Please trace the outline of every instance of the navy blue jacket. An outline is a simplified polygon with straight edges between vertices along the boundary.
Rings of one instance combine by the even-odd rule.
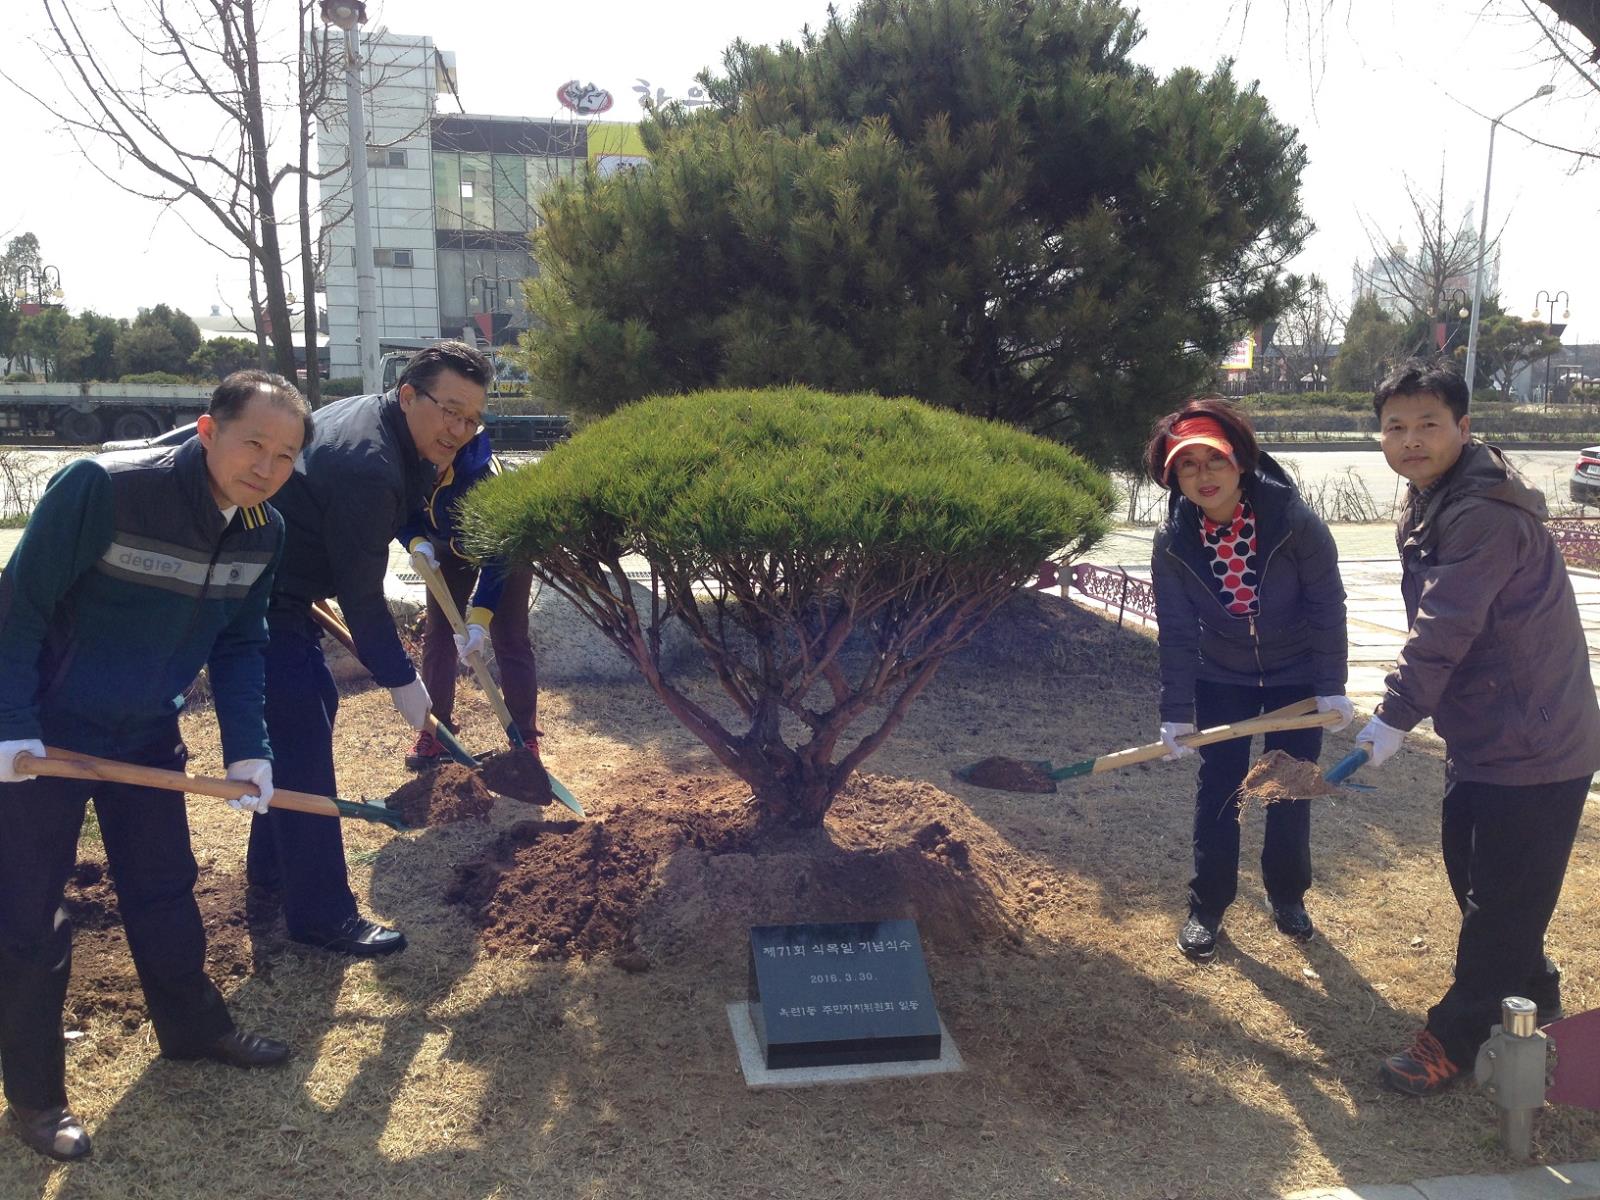
[[[203,445],[195,438],[179,446],[125,451],[73,462],[52,477],[0,581],[0,741],[37,738],[69,750],[117,758],[175,730],[185,694],[203,665],[208,667],[225,760],[270,758],[263,714],[265,613],[285,530],[281,518],[266,505],[238,509],[226,521],[210,490]]]
[[[390,543],[407,518],[423,504],[434,479],[434,467],[418,454],[396,393],[347,397],[313,413],[314,433],[298,461],[294,475],[272,502],[287,522],[287,541],[273,596],[274,608],[307,609],[313,601],[335,596],[363,662],[378,683],[391,688],[410,683],[417,675],[399,640],[384,592]]]
[[[1156,598],[1161,684],[1160,714],[1163,721],[1194,722],[1195,680],[1250,686],[1305,685],[1314,696],[1343,694],[1347,675],[1345,594],[1338,568],[1336,546],[1325,524],[1306,505],[1281,467],[1264,452],[1254,475],[1243,478],[1244,491],[1257,517],[1257,551],[1261,566],[1256,588],[1259,613],[1254,617],[1229,614],[1215,586],[1200,535],[1201,511],[1175,488],[1171,492],[1168,517],[1154,538],[1151,572]]]

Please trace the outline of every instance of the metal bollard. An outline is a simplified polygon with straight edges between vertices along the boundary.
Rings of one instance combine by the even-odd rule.
[[[1494,1100],[1501,1111],[1500,1136],[1507,1153],[1519,1160],[1527,1160],[1531,1154],[1533,1112],[1545,1105],[1548,1040],[1536,1025],[1536,1004],[1522,997],[1508,997],[1502,1001],[1502,1023],[1494,1027],[1489,1038],[1479,1049],[1475,1066],[1475,1080]]]

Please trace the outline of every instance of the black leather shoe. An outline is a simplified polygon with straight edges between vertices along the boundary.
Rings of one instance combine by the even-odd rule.
[[[1178,934],[1177,945],[1181,952],[1194,961],[1206,961],[1212,958],[1216,949],[1216,940],[1221,922],[1198,914],[1191,914]]]
[[[14,1132],[23,1143],[37,1153],[59,1161],[70,1162],[86,1157],[91,1153],[90,1139],[80,1119],[65,1107],[36,1110],[10,1105],[8,1112],[9,1122]]]
[[[205,1047],[190,1053],[164,1053],[163,1057],[182,1061],[209,1060],[240,1068],[258,1068],[279,1066],[286,1061],[290,1052],[287,1044],[258,1034],[241,1031],[236,1029],[220,1037]]]
[[[406,948],[406,938],[400,931],[384,927],[354,914],[334,930],[291,935],[292,940],[334,952],[359,957],[374,957],[397,952]]]
[[[1269,901],[1269,905],[1276,926],[1279,932],[1292,939],[1301,942],[1308,942],[1314,937],[1315,929],[1312,921],[1302,903],[1280,905]]]

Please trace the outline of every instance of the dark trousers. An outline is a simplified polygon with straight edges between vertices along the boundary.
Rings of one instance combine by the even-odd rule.
[[[72,925],[62,903],[88,801],[93,800],[125,932],[162,1052],[192,1054],[234,1028],[222,997],[205,972],[205,932],[192,890],[198,874],[189,836],[183,794],[114,783],[42,777],[26,783],[0,784],[0,1063],[6,1099],[17,1106],[39,1109],[66,1105],[65,1059],[61,1020],[71,965]],[[175,729],[158,743],[119,755],[124,761],[180,771],[188,758]]]
[[[1195,874],[1190,883],[1190,911],[1218,921],[1237,895],[1240,840],[1239,789],[1250,765],[1252,739],[1238,738],[1198,749],[1201,761],[1195,807],[1193,841]],[[1310,804],[1306,799],[1273,803],[1265,809],[1265,840],[1261,861],[1263,881],[1271,902],[1284,905],[1300,903],[1311,883]],[[1306,698],[1312,692],[1308,684],[1256,688],[1200,681],[1196,685],[1196,723],[1200,729],[1243,720]],[[1297,759],[1314,763],[1320,755],[1323,730],[1319,727],[1266,734],[1264,750],[1280,749]]]
[[[1463,914],[1453,984],[1428,1014],[1427,1028],[1438,1037],[1452,1061],[1470,1071],[1478,1048],[1499,1021],[1502,999],[1519,994],[1539,1001],[1553,991],[1557,973],[1544,955],[1544,935],[1556,905],[1592,776],[1545,785],[1513,786],[1460,781],[1451,786],[1443,800],[1441,838],[1445,869]]]
[[[304,609],[269,613],[269,643],[265,653],[265,718],[274,755],[274,786],[321,795],[337,794],[332,738],[339,694],[321,651],[321,634]],[[274,808],[253,818],[247,857],[247,878],[251,883],[281,890],[286,926],[292,937],[335,930],[358,911],[349,887],[340,819]]]
[[[527,570],[513,570],[508,576],[489,634],[508,711],[519,732],[531,746],[536,735],[537,678],[528,620],[532,575]],[[459,666],[452,628],[431,591],[427,597],[424,645],[420,675],[433,703],[434,716],[453,728],[453,706]],[[458,610],[464,613],[479,571],[475,565],[446,550],[439,554],[440,570]]]

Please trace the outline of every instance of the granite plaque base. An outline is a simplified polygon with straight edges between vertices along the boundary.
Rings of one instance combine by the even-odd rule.
[[[773,1070],[859,1064],[937,1060],[941,1055],[942,1035],[915,921],[899,919],[888,921],[760,926],[750,928],[748,1011],[764,1066]]]

